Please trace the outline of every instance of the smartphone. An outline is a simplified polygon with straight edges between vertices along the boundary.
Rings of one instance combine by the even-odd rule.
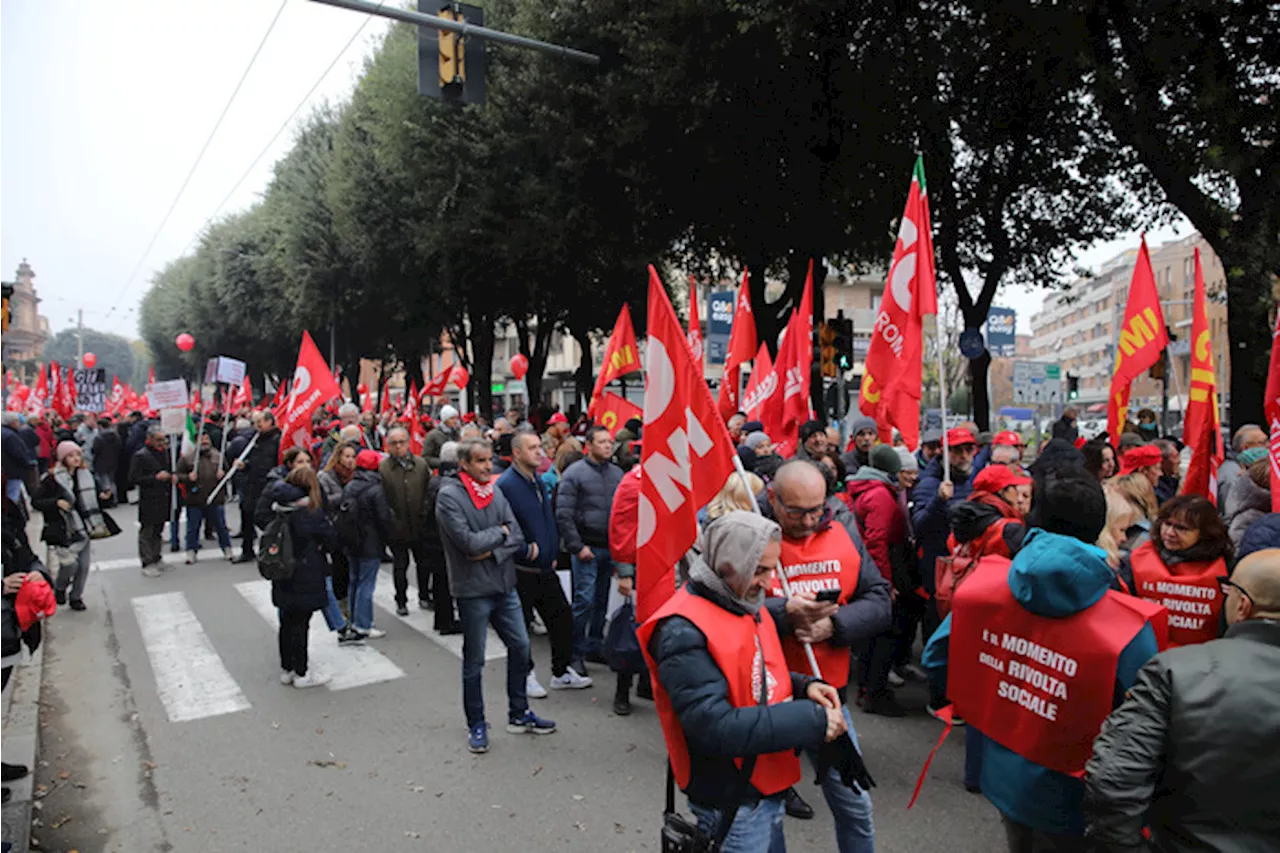
[[[828,603],[837,603],[841,591],[838,589],[831,589],[827,590],[822,590],[816,594],[816,601]]]

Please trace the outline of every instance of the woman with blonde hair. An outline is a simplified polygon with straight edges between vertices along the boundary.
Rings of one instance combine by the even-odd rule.
[[[753,511],[755,500],[764,490],[764,481],[755,474],[747,472],[746,478],[751,488],[751,495],[748,495],[742,477],[735,474],[730,476],[722,489],[709,503],[706,508],[706,521],[714,520],[734,510]]]
[[[1128,539],[1126,531],[1139,525],[1145,518],[1139,506],[1107,483],[1103,489],[1106,500],[1106,525],[1095,544],[1107,552],[1109,564],[1113,570],[1119,567],[1122,554],[1121,545]]]
[[[1149,479],[1140,470],[1129,474],[1116,477],[1107,482],[1106,491],[1112,491],[1132,505],[1136,513],[1136,518],[1123,532],[1123,536],[1117,539],[1117,545],[1121,553],[1128,553],[1149,540],[1152,523],[1156,517],[1158,505],[1154,490]]]
[[[309,666],[308,653],[309,622],[315,611],[324,609],[330,597],[326,580],[330,574],[329,554],[337,548],[337,536],[325,512],[321,487],[315,471],[308,466],[301,465],[290,472],[278,490],[270,512],[286,512],[293,545],[294,570],[292,576],[272,581],[272,602],[279,610],[279,649],[281,660],[281,683],[302,689],[321,685],[329,682],[329,675]]]

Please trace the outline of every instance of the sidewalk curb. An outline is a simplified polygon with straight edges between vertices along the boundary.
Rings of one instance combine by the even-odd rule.
[[[4,713],[3,754],[6,763],[26,765],[30,771],[27,776],[7,785],[11,792],[10,801],[3,805],[3,839],[13,843],[13,853],[27,853],[30,843],[33,808],[33,789],[39,743],[40,698],[45,642],[25,664],[15,665]]]

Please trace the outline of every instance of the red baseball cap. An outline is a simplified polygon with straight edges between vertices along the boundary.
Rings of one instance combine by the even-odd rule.
[[[960,428],[954,428],[947,431],[946,436],[947,443],[949,447],[954,447],[968,444],[976,446],[977,442],[972,433],[968,429]]]
[[[1126,475],[1138,470],[1160,464],[1162,460],[1162,454],[1160,449],[1153,445],[1142,445],[1130,449],[1123,454],[1121,461],[1120,476]]]
[[[1011,430],[1006,430],[998,433],[994,436],[992,442],[993,446],[998,445],[1004,445],[1018,447],[1025,447],[1026,443],[1020,434]]]
[[[1004,465],[989,465],[975,476],[973,486],[976,491],[985,491],[994,494],[1011,486],[1028,485],[1033,482],[1031,478],[1014,473],[1011,469]]]
[[[565,414],[561,412],[556,412],[551,415],[547,422],[548,425],[563,424],[567,424],[568,420]]]

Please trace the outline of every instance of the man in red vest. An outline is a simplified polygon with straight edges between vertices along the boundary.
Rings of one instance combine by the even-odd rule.
[[[952,611],[929,641],[923,661],[927,669],[947,669],[947,691],[956,712],[984,736],[980,789],[1002,814],[1011,853],[1085,850],[1082,771],[1102,722],[1133,683],[1141,666],[1157,652],[1157,637],[1164,634],[1166,613],[1162,607],[1109,590],[1112,573],[1103,550],[1093,545],[1106,522],[1106,501],[1098,481],[1082,469],[1054,468],[1040,479],[1028,522],[1031,527],[1014,559],[987,556],[956,591]]]
[[[783,530],[780,572],[786,575],[790,597],[784,597],[782,582],[775,580],[766,604],[778,625],[784,652],[792,671],[810,672],[803,645],[810,643],[823,679],[841,690],[843,700],[851,673],[851,646],[866,644],[891,626],[890,587],[863,545],[854,516],[838,498],[826,499],[826,478],[815,464],[802,460],[792,460],[779,467],[768,491],[770,512]],[[870,794],[847,787],[833,769],[822,776],[823,791],[835,819],[839,853],[873,850],[874,835]]]
[[[638,629],[640,643],[654,680],[654,696],[676,783],[686,793],[701,830],[713,837],[728,815],[733,815],[720,851],[728,853],[785,849],[782,833],[785,791],[801,777],[797,748],[816,748],[846,731],[837,691],[829,684],[790,671],[769,611],[761,606],[781,552],[779,526],[756,514],[732,511],[705,528],[703,560],[692,561],[689,582]]]

